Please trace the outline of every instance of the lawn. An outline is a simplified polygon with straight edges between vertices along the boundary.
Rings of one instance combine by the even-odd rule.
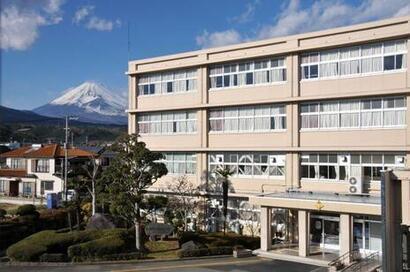
[[[149,252],[146,256],[146,258],[151,259],[168,259],[177,258],[177,252],[179,248],[179,243],[177,239],[173,240],[159,241],[149,241],[145,243],[145,247]]]

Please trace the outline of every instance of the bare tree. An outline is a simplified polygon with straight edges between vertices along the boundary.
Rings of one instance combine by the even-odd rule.
[[[96,212],[96,183],[97,179],[101,173],[101,166],[98,159],[96,157],[92,156],[90,157],[89,158],[89,162],[82,166],[82,167],[85,171],[90,181],[90,184],[86,187],[92,199],[92,214],[93,216]]]
[[[197,204],[198,191],[199,193],[198,187],[188,180],[187,176],[180,176],[166,187],[173,193],[174,196],[170,198],[169,202],[169,206],[173,209],[174,212],[180,215],[180,217],[184,219],[184,228],[183,226],[184,231],[188,231],[188,218],[193,212],[196,208]]]
[[[248,233],[253,237],[259,234],[260,228],[260,221],[258,218],[258,213],[256,210],[257,207],[255,205],[251,205],[247,202],[242,202],[242,203],[239,208],[239,219],[242,221],[244,229]]]

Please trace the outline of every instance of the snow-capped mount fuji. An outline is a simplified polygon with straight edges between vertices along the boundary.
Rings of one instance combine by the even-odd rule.
[[[119,124],[123,125],[127,123],[127,120],[125,112],[126,106],[126,99],[121,96],[110,91],[103,85],[97,82],[87,81],[77,86],[63,91],[61,96],[40,107],[33,109],[34,112],[41,115],[52,117],[64,117],[68,115],[74,115],[79,117],[79,121],[106,124]]]

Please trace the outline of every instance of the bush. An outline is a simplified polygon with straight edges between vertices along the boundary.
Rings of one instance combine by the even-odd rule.
[[[49,253],[45,253],[41,255],[39,259],[41,263],[42,262],[66,262],[67,260],[67,256],[65,254],[59,253],[55,253],[51,254]]]
[[[14,261],[38,261],[40,256],[46,253],[53,254],[57,253],[66,255],[69,247],[75,245],[93,241],[87,248],[91,247],[100,254],[119,253],[114,251],[123,246],[122,242],[127,241],[132,241],[132,239],[125,238],[129,233],[123,229],[111,229],[109,230],[94,230],[76,231],[61,233],[51,230],[39,232],[28,237],[11,246],[7,250],[7,256]],[[114,237],[119,239],[114,239],[102,240],[110,237]],[[79,252],[86,253],[87,251],[85,250]],[[108,246],[104,247],[105,243]],[[72,256],[76,256],[74,253]]]
[[[118,236],[112,236],[104,237],[99,239],[75,245],[70,246],[67,251],[69,256],[72,261],[81,261],[88,260],[96,258],[100,258],[107,255],[110,255],[122,252],[126,248],[126,244],[124,240],[123,240]]]
[[[188,257],[198,257],[202,256],[221,255],[228,255],[232,254],[233,250],[232,247],[211,247],[209,248],[204,248],[192,250],[180,250],[177,252],[177,256],[181,258]]]
[[[27,215],[31,215],[35,213],[36,211],[36,207],[34,205],[30,204],[26,204],[26,205],[19,206],[17,210],[16,214],[22,216]]]
[[[4,209],[0,209],[0,219],[4,218],[7,213],[8,212]]]

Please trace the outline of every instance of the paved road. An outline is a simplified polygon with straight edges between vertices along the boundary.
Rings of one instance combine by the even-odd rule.
[[[315,266],[290,262],[253,257],[244,259],[224,258],[219,258],[181,261],[153,262],[127,263],[115,264],[85,265],[63,265],[57,266],[52,264],[39,266],[40,265],[26,266],[12,266],[1,264],[0,271],[5,271],[9,272],[16,271],[55,271],[59,272],[78,271],[95,272],[93,271],[132,272],[147,272],[151,271],[160,272],[166,271],[175,272],[220,272],[224,271],[237,272],[278,272],[282,271],[291,272],[305,272],[312,271],[319,268]]]

